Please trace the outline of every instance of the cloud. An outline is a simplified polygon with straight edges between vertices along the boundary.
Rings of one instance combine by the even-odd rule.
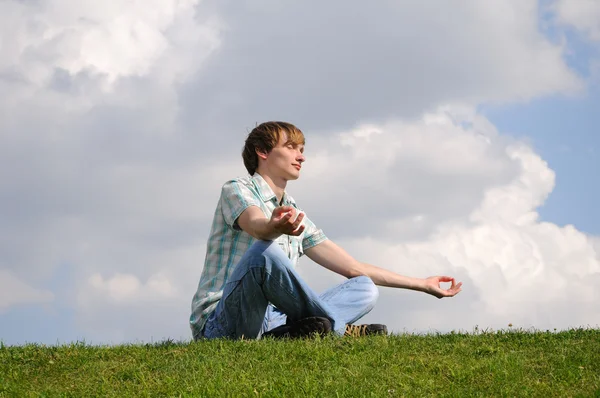
[[[134,230],[151,202],[161,201],[164,210],[176,208],[174,202],[190,196],[180,191],[180,199],[170,198],[169,188],[176,180],[182,187],[184,175],[171,176],[179,167],[176,152],[183,146],[167,137],[178,133],[173,129],[177,111],[175,87],[200,69],[202,63],[219,45],[220,22],[217,16],[206,12],[196,16],[196,11],[203,10],[197,1],[172,1],[158,2],[149,8],[148,3],[111,1],[99,6],[94,2],[1,2],[3,27],[16,39],[3,44],[0,65],[0,86],[9,94],[0,98],[0,195],[3,199],[2,215],[5,238],[0,242],[4,260],[13,271],[34,280],[46,279],[60,263],[77,262],[79,257],[90,254],[90,248],[102,247],[101,241],[110,241],[117,223],[119,231]],[[137,212],[137,221],[122,225],[122,213],[132,215]],[[157,180],[164,189],[159,195],[154,190]],[[154,207],[150,210],[156,215],[161,212]],[[127,202],[130,210],[121,207]],[[37,250],[27,250],[33,244]]]
[[[38,86],[45,86],[53,79],[60,79],[62,74],[73,76],[84,73],[103,78],[107,90],[121,77],[143,77],[159,67],[164,74],[164,66],[159,63],[164,57],[191,58],[187,52],[193,48],[196,55],[205,55],[216,48],[219,43],[217,31],[218,23],[215,19],[205,25],[195,23],[194,11],[200,0],[178,0],[135,2],[112,0],[99,3],[92,1],[62,1],[46,0],[37,2],[3,2],[0,6],[3,17],[3,37],[12,37],[3,43],[0,70],[10,71],[20,79]],[[177,68],[172,73],[183,72],[179,67],[188,65],[177,60],[170,60],[166,63]]]
[[[596,41],[600,41],[600,3],[594,0],[558,0],[553,3],[551,8],[554,12],[559,23],[571,26],[582,33],[590,39]]]
[[[407,122],[395,120],[381,125],[361,125],[349,131],[336,134],[308,134],[306,152],[308,158],[303,178],[298,183],[296,198],[326,230],[340,230],[339,224],[345,224],[342,237],[362,235],[394,240],[430,234],[434,226],[448,219],[466,217],[483,198],[485,188],[508,182],[518,174],[519,168],[506,152],[506,147],[513,141],[500,135],[489,121],[466,106],[446,106],[437,112],[427,113],[419,121]],[[324,187],[330,187],[325,196],[313,194],[323,191]],[[369,217],[363,217],[361,212],[366,212]]]
[[[229,26],[219,52],[207,64],[201,79],[190,83],[184,94],[183,112],[199,128],[208,126],[224,131],[245,126],[249,128],[257,121],[279,119],[301,122],[305,128],[332,131],[371,121],[392,118],[417,118],[425,111],[433,111],[443,104],[459,102],[472,105],[491,102],[525,101],[545,95],[571,93],[582,88],[581,79],[569,69],[563,59],[564,47],[550,41],[538,30],[538,4],[535,0],[487,1],[484,8],[479,1],[469,0],[455,4],[430,1],[393,3],[388,2],[357,6],[340,1],[327,2],[305,1],[276,6],[269,2],[244,2],[222,9]]]
[[[94,273],[86,278],[77,289],[74,308],[77,326],[84,331],[87,341],[117,343],[125,341],[155,341],[168,338],[179,340],[184,340],[190,337],[188,322],[191,298],[197,285],[197,272],[201,265],[201,260],[204,256],[205,242],[194,242],[176,251],[158,250],[153,253],[140,254],[139,263],[146,262],[146,266],[155,271],[151,274],[141,273],[136,267],[129,267],[133,273],[122,273],[116,268]],[[150,259],[158,253],[158,257],[153,265]]]
[[[155,274],[150,277],[146,284],[142,285],[138,278],[134,275],[130,274],[117,274],[106,281],[99,273],[95,273],[88,280],[88,286],[98,291],[103,293],[103,297],[118,302],[125,300],[136,300],[155,299],[159,300],[164,299],[169,299],[175,295],[172,284],[168,278],[160,274]]]
[[[60,281],[68,298],[56,304],[72,309],[82,335],[99,342],[186,336],[190,301],[200,276],[208,228],[223,181],[245,173],[239,154],[246,130],[260,120],[283,119],[296,123],[307,133],[307,168],[291,192],[330,236],[365,252],[364,260],[389,264],[395,262],[398,242],[420,242],[420,260],[450,271],[457,265],[441,258],[432,245],[444,243],[440,230],[456,228],[465,237],[478,225],[511,218],[535,225],[535,209],[551,189],[549,172],[531,156],[508,151],[516,144],[473,110],[479,103],[523,100],[580,89],[581,81],[562,60],[564,48],[547,40],[537,29],[537,2],[493,0],[483,7],[475,0],[452,6],[435,2],[378,3],[358,9],[345,2],[299,2],[284,6],[266,2],[216,3],[196,1],[110,2],[44,0],[32,2],[0,1],[0,36],[5,38],[0,47],[0,122],[0,250],[4,274],[29,286],[46,286],[63,268],[70,272]],[[438,303],[464,310],[464,299],[484,305],[477,290],[466,290],[460,299]],[[527,159],[541,172],[540,177],[522,172]],[[27,297],[48,300],[47,291],[33,289]],[[417,295],[384,291],[382,309],[389,293],[417,301]],[[520,180],[535,200],[518,191]],[[414,326],[431,325],[425,318]],[[7,300],[4,309],[18,304]]]
[[[307,161],[301,180],[290,184],[289,190],[308,213],[326,233],[358,259],[385,267],[405,275],[421,277],[448,273],[465,283],[464,291],[455,298],[440,301],[421,293],[382,288],[379,305],[364,322],[386,322],[392,331],[470,330],[477,325],[481,327],[504,328],[510,323],[516,327],[563,328],[599,324],[600,314],[594,305],[600,298],[594,286],[600,279],[600,261],[597,237],[588,236],[571,226],[562,227],[539,220],[537,211],[554,188],[554,171],[525,143],[501,137],[485,117],[467,108],[447,106],[414,122],[393,121],[380,125],[361,125],[351,130],[319,139],[307,146]],[[162,250],[146,253],[149,257],[164,254],[150,266],[154,273],[123,274],[115,267],[101,275],[93,274],[79,291],[79,321],[89,329],[88,336],[115,341],[166,337],[187,338],[188,292],[192,292],[199,276],[202,244],[192,242],[182,247],[178,258]],[[324,270],[304,259],[298,269],[312,287],[319,291],[342,281],[341,277]],[[422,184],[432,192],[412,190],[411,180],[436,181],[436,177],[449,180],[447,185]],[[410,157],[411,172],[406,176],[398,172],[397,160]],[[232,171],[217,167],[214,171],[224,179]],[[216,197],[205,201],[207,209],[215,206]],[[460,178],[469,189],[457,189]]]
[[[430,275],[449,274],[465,282],[464,291],[457,297],[440,302],[422,294],[413,293],[414,297],[384,287],[379,304],[366,321],[387,322],[394,331],[469,329],[475,325],[505,329],[509,323],[522,327],[563,328],[600,324],[600,312],[595,306],[600,296],[594,287],[600,280],[600,262],[597,237],[588,236],[570,225],[562,227],[539,220],[537,211],[554,188],[554,172],[526,143],[483,140],[479,152],[464,143],[482,136],[479,127],[463,127],[464,122],[471,126],[472,119],[453,119],[442,111],[434,119],[438,125],[427,123],[433,116],[425,116],[423,121],[409,125],[389,124],[379,127],[371,126],[369,130],[382,133],[369,135],[370,142],[360,142],[360,153],[369,154],[362,159],[352,157],[345,163],[348,173],[359,178],[348,191],[354,191],[359,197],[367,191],[365,201],[333,210],[339,199],[334,194],[338,187],[325,183],[321,177],[313,176],[321,188],[319,198],[337,198],[324,206],[351,219],[359,219],[351,233],[331,234],[358,259],[385,267],[405,275],[425,277]],[[394,185],[406,186],[401,178],[389,179],[394,163],[390,158],[407,156],[396,150],[413,128],[418,131],[422,143],[434,142],[438,130],[447,132],[443,144],[420,146],[422,153],[412,150],[419,162],[412,163],[416,171],[432,167],[430,155],[449,145],[458,151],[455,156],[444,156],[445,167],[437,168],[437,174],[451,180],[450,186],[434,195],[433,202],[424,205],[430,209],[462,196],[477,200],[468,211],[462,213],[455,210],[444,213],[454,217],[436,219],[422,235],[418,226],[431,215],[410,218],[399,215],[407,203],[396,200]],[[361,228],[377,211],[369,209],[369,199],[376,209],[384,208],[388,223],[403,221],[408,224],[405,234],[395,234],[396,228],[373,230]],[[489,184],[467,184],[479,193],[452,188],[456,170],[462,176],[475,172],[487,175]],[[309,267],[302,272],[309,282],[322,289],[340,280]],[[430,196],[418,191],[412,199],[416,203]],[[514,171],[507,179],[498,179],[504,169]],[[369,188],[378,185],[384,189],[371,195]],[[498,159],[484,155],[495,147]],[[376,155],[383,161],[376,162],[368,155]],[[341,216],[337,221],[341,226],[345,220]],[[348,134],[342,134],[340,141],[344,142]],[[384,226],[385,222],[378,220],[374,224]],[[489,167],[495,163],[502,167]]]
[[[36,304],[49,303],[53,301],[54,297],[53,293],[47,290],[37,289],[24,282],[9,270],[0,268],[0,315],[13,306],[28,304]]]

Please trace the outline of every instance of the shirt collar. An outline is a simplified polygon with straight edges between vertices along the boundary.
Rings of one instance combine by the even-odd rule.
[[[262,177],[261,175],[255,172],[253,176],[251,177],[254,183],[263,202],[267,202],[276,199],[276,195],[266,181]],[[284,191],[282,199],[282,204],[288,204],[288,194]]]

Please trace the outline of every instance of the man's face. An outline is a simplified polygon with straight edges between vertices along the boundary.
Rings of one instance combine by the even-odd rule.
[[[292,143],[288,143],[287,133],[283,132],[280,137],[279,141],[267,156],[264,163],[269,174],[273,177],[278,177],[287,180],[295,180],[299,178],[301,166],[305,159],[303,154],[304,150],[304,144],[297,145]]]

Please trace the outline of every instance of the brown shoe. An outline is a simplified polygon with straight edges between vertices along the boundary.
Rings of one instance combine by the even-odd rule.
[[[388,333],[386,325],[380,324],[369,324],[353,325],[347,324],[345,331],[344,336],[349,337],[358,337],[370,335],[387,335]]]

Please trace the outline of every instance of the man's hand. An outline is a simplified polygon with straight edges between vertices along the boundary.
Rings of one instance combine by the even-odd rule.
[[[424,292],[428,293],[440,299],[446,297],[453,297],[461,291],[462,282],[456,284],[454,278],[447,276],[434,276],[425,279],[425,285]],[[446,289],[442,289],[440,286],[440,282],[451,282],[450,288]]]
[[[276,208],[275,208],[269,221],[269,228],[279,234],[283,234],[295,236],[299,236],[305,230],[305,226],[302,222],[304,218],[304,214],[302,211],[296,218],[297,209],[291,206],[281,206]]]

